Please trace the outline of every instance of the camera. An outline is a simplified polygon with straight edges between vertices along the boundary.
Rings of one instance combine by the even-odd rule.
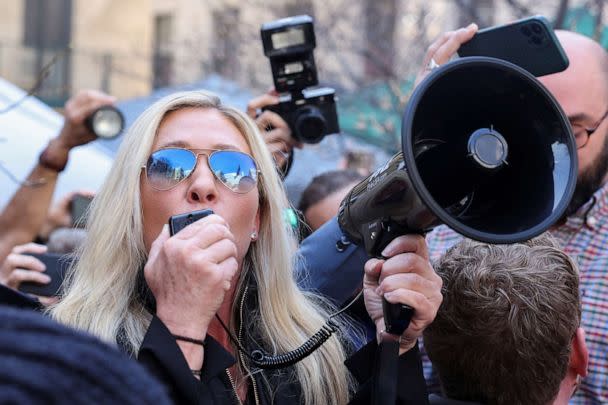
[[[275,88],[281,95],[279,104],[264,107],[264,110],[270,110],[280,115],[288,124],[295,138],[301,142],[310,143],[319,143],[327,134],[340,133],[335,102],[335,90],[327,87],[313,87],[318,85],[318,76],[313,52],[316,44],[312,17],[305,15],[286,18],[263,24],[261,30],[261,35],[265,54],[270,61]]]
[[[85,120],[85,124],[89,130],[90,130],[99,138],[109,139],[117,137],[122,131],[124,127],[124,122],[125,122],[123,114],[115,107],[110,105],[106,105],[99,108],[92,112]]]

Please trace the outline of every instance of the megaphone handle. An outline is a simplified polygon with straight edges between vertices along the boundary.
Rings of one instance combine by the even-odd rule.
[[[401,336],[408,327],[412,317],[414,309],[406,304],[398,304],[389,303],[383,296],[382,300],[383,314],[385,325],[385,332],[398,336]],[[380,255],[379,258],[386,259],[386,258]],[[385,246],[381,247],[383,251]]]
[[[406,305],[389,303],[383,296],[382,301],[385,330],[380,335],[378,362],[375,366],[372,390],[372,405],[394,404],[397,397],[398,375],[398,358],[400,337],[409,325],[414,309]],[[380,254],[392,240],[401,235],[412,232],[397,224],[389,219],[385,219],[365,225],[363,234],[365,247],[369,255],[381,259],[387,259]]]
[[[384,298],[382,298],[383,313],[385,324],[385,332],[395,335],[401,336],[408,326],[413,315],[413,308],[404,304],[394,304],[390,303]]]
[[[409,233],[408,230],[388,219],[369,224],[366,227],[368,231],[364,240],[368,253],[376,258],[387,259],[380,254],[388,244],[398,236]],[[401,304],[391,304],[384,298],[382,299],[384,322],[385,320],[385,332],[398,336],[401,336],[408,327],[413,314],[413,308],[407,305]]]

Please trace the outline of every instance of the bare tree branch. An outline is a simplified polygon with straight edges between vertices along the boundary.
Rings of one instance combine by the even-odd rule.
[[[595,4],[597,11],[593,36],[594,40],[598,41],[599,42],[602,32],[603,24],[602,25],[603,15],[603,9],[605,0],[595,0]]]
[[[535,14],[530,8],[523,4],[519,1],[515,0],[506,0],[506,3],[510,5],[513,9],[515,12],[517,18],[521,18]]]
[[[554,28],[557,29],[561,29],[564,27],[565,19],[568,9],[569,4],[569,0],[560,0],[560,2],[555,15],[554,20]]]
[[[461,26],[463,21],[469,21],[480,22],[480,16],[477,9],[474,5],[474,2],[467,0],[454,0],[457,6],[460,11],[465,13],[465,17],[461,15]]]

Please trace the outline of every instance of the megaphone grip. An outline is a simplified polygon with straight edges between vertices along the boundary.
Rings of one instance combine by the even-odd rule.
[[[403,234],[410,233],[397,224],[391,221],[379,221],[368,228],[371,232],[363,236],[370,255],[383,259],[388,259],[382,256],[380,252],[396,237]],[[382,299],[384,322],[385,320],[385,332],[395,335],[400,336],[407,328],[413,315],[414,308],[404,304],[391,304],[384,298]]]
[[[394,304],[390,303],[384,298],[382,299],[384,322],[385,320],[385,331],[394,335],[400,336],[408,327],[414,311],[410,306],[403,304]]]

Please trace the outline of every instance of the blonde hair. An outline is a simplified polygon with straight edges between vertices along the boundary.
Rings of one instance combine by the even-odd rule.
[[[259,240],[251,246],[244,261],[236,296],[241,295],[244,288],[244,273],[251,270],[257,283],[258,321],[259,332],[265,348],[275,353],[282,353],[292,350],[300,345],[323,325],[330,308],[322,298],[300,291],[293,278],[297,244],[295,233],[284,223],[283,212],[289,205],[271,156],[254,122],[241,111],[222,105],[217,96],[201,91],[175,93],[160,100],[146,110],[131,127],[123,142],[107,180],[92,203],[87,240],[79,252],[80,260],[67,277],[61,301],[49,310],[54,318],[66,324],[91,333],[110,343],[120,343],[133,353],[137,353],[150,322],[151,314],[147,311],[137,290],[138,276],[148,257],[144,246],[140,189],[141,167],[145,164],[153,145],[158,128],[167,113],[184,108],[212,108],[220,112],[236,126],[246,140],[262,174],[258,187],[260,198],[260,219]],[[334,336],[310,356],[295,365],[295,375],[302,389],[304,404],[342,404],[348,402],[351,378],[344,365],[345,351],[338,339]],[[232,319],[236,318],[237,305],[233,305]]]

